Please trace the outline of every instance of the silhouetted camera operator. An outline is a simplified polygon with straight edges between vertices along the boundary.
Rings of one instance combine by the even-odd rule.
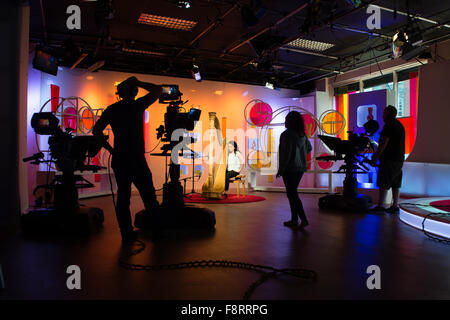
[[[378,158],[380,161],[377,179],[377,184],[379,188],[379,198],[378,205],[370,210],[375,211],[386,211],[394,214],[399,212],[398,202],[402,180],[402,169],[404,161],[405,151],[405,129],[401,122],[397,120],[397,109],[389,104],[384,110],[383,115],[383,119],[385,123],[380,135],[380,139],[378,147],[372,157],[370,164],[375,167]],[[392,189],[393,205],[387,209],[383,207],[389,189]]]
[[[112,161],[111,166],[114,172],[118,188],[116,214],[123,242],[132,242],[136,237],[136,233],[133,229],[130,209],[131,183],[136,186],[144,203],[146,211],[150,214],[158,209],[159,205],[156,198],[151,172],[145,158],[145,147],[143,129],[143,115],[145,110],[158,99],[161,93],[161,86],[140,81],[135,77],[130,77],[117,86],[117,93],[121,100],[107,107],[93,128],[93,133],[101,145],[112,154]],[[114,135],[114,149],[103,136],[103,130],[110,124]],[[150,92],[146,95],[135,100],[138,90],[138,86]]]

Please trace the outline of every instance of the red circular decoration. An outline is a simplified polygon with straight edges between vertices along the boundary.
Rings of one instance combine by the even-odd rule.
[[[317,164],[321,169],[325,170],[329,169],[334,165],[334,161],[327,161],[319,160],[318,159]],[[325,156],[329,156],[332,154],[327,153],[323,153],[319,155],[320,157]]]
[[[260,102],[255,103],[252,107],[250,111],[250,122],[256,126],[261,126],[259,127],[266,125],[270,123],[272,119],[272,110],[269,104],[260,101]]]
[[[66,107],[63,112],[64,112],[62,117],[63,119],[64,128],[69,128],[76,129],[77,127],[77,110],[73,107],[69,106],[71,107]]]
[[[305,130],[309,138],[313,136],[317,130],[317,126],[318,126],[317,122],[310,114],[306,113],[304,114],[302,114],[302,116],[304,123]]]

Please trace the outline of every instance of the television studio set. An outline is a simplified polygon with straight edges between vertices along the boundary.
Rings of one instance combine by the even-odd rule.
[[[450,2],[434,0],[126,0],[5,0],[0,3],[3,48],[0,52],[1,87],[2,169],[0,224],[0,304],[21,310],[49,312],[53,306],[35,301],[63,301],[66,308],[82,311],[85,302],[106,301],[110,311],[130,303],[128,308],[173,319],[285,319],[303,313],[346,312],[356,300],[379,313],[376,301],[450,300],[450,129]],[[416,305],[394,305],[397,310],[415,310]]]

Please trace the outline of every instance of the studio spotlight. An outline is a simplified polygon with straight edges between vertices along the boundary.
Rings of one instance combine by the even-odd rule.
[[[188,0],[178,0],[180,1],[176,1],[176,3],[177,7],[181,8],[185,8],[186,9],[191,7],[192,3],[192,1]]]
[[[405,32],[401,31],[402,32],[397,32],[393,37],[393,41],[392,45],[393,55],[394,58],[398,58],[402,55],[404,46],[407,42],[408,41],[408,37]]]
[[[395,59],[400,57],[406,60],[409,60],[424,52],[426,49],[425,47],[421,47],[423,40],[420,29],[410,27],[398,32],[394,35],[392,44],[393,56]]]
[[[193,64],[192,73],[193,76],[196,81],[200,82],[202,80],[199,68],[196,64]]]
[[[274,83],[270,82],[266,82],[265,85],[266,88],[270,89],[275,90],[275,86]]]

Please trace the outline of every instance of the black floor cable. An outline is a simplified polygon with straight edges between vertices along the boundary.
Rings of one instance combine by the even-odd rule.
[[[438,217],[449,217],[450,219],[450,213],[428,213],[424,218],[422,222],[422,232],[429,238],[433,240],[441,243],[450,244],[450,240],[445,238],[436,236],[431,234],[425,230],[425,224],[426,220],[433,216]],[[402,203],[403,206],[425,207],[435,207],[439,208],[442,207],[446,207],[446,208],[450,207],[449,205],[438,205],[434,206],[427,204],[407,203]]]
[[[134,250],[127,256],[119,259],[119,265],[123,268],[128,270],[143,271],[175,270],[195,268],[210,268],[214,267],[231,268],[251,270],[258,272],[262,272],[262,275],[248,287],[243,296],[243,300],[249,300],[254,291],[262,284],[270,278],[274,278],[279,274],[283,274],[292,276],[306,280],[317,281],[317,274],[315,271],[297,268],[290,268],[278,269],[270,266],[258,265],[248,263],[225,260],[199,260],[195,261],[161,265],[147,265],[135,264],[127,262],[126,259],[141,253],[146,247],[144,242],[140,240],[136,240],[135,244],[138,244],[138,248]]]
[[[254,291],[262,284],[270,278],[274,278],[279,274],[283,274],[292,276],[306,280],[317,281],[317,274],[315,271],[311,270],[296,268],[291,268],[277,269],[271,266],[257,265],[243,262],[239,262],[224,260],[202,260],[187,262],[182,262],[173,264],[159,265],[147,265],[133,264],[126,261],[126,260],[143,252],[146,247],[145,243],[140,240],[135,240],[135,244],[137,244],[138,248],[131,251],[131,253],[125,257],[119,258],[119,265],[123,268],[128,270],[143,271],[174,270],[193,268],[215,267],[232,268],[251,270],[259,272],[262,272],[262,275],[250,285],[244,294],[243,300],[249,300]],[[111,190],[111,194],[113,199],[114,207],[116,210],[116,205],[112,181],[110,169],[111,153],[108,162],[108,173]]]
[[[422,222],[422,230],[425,235],[429,238],[435,241],[442,242],[440,243],[450,244],[450,240],[445,238],[439,237],[432,235],[425,230],[425,222],[429,217],[434,216],[443,217],[441,216],[450,217],[450,214],[436,213],[431,213],[427,215],[426,215]]]

